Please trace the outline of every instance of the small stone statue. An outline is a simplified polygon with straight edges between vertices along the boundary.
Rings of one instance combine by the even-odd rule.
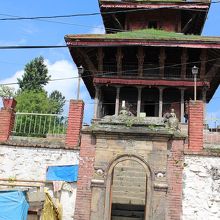
[[[125,100],[123,100],[122,103],[122,108],[119,113],[119,115],[130,116],[132,116],[132,113],[128,110],[127,110],[125,102]]]
[[[174,130],[179,130],[179,121],[177,117],[176,116],[175,110],[172,108],[170,113],[166,112],[168,113],[165,113],[163,117],[164,117],[164,123],[166,124],[166,128],[167,127]]]
[[[130,116],[132,116],[132,113],[131,112],[127,110],[125,106],[122,106],[122,108],[119,113],[119,115]]]
[[[168,120],[168,124],[169,128],[173,129],[174,130],[178,130],[179,128],[179,121],[176,116],[175,111],[174,109],[171,109],[170,116]]]

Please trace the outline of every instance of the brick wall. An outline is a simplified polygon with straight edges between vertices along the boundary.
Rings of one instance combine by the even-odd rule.
[[[173,220],[179,220],[181,219],[182,211],[182,182],[183,164],[184,156],[183,154],[184,144],[183,140],[173,140],[171,144],[171,150],[170,150],[167,162],[167,179],[168,183],[167,206],[167,212],[168,218],[166,219]]]
[[[189,115],[188,130],[189,146],[189,150],[194,151],[201,151],[203,148],[203,129],[204,117],[203,108],[204,106],[203,101],[195,101],[197,102],[191,101],[189,104]]]
[[[6,108],[2,108],[0,111],[0,142],[4,142],[7,141],[10,135],[14,125],[15,115],[15,113],[13,109]]]
[[[94,168],[95,149],[95,145],[91,145],[92,141],[91,135],[85,134],[82,135],[80,150],[79,171],[78,176],[77,189],[76,204],[74,220],[90,220],[91,202],[92,195],[91,186],[91,181],[93,176]]]
[[[70,100],[69,112],[68,121],[67,131],[66,138],[66,146],[69,148],[75,148],[79,147],[80,143],[80,134],[82,126],[83,118],[84,106],[84,102],[81,100]]]

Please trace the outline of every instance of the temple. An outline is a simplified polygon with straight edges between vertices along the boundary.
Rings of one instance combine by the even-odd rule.
[[[170,126],[165,123],[163,116],[172,110],[179,121],[183,123],[187,118],[189,101],[196,100],[200,105],[197,110],[202,109],[202,124],[206,111],[206,104],[210,101],[216,90],[220,81],[219,69],[220,65],[220,38],[200,36],[210,7],[210,1],[170,1],[100,0],[99,5],[105,28],[106,34],[80,35],[66,35],[65,39],[73,59],[77,66],[83,66],[84,70],[81,76],[91,96],[95,101],[93,124],[82,130],[81,158],[95,160],[87,165],[81,164],[79,175],[82,179],[78,182],[76,212],[76,220],[97,220],[176,219],[181,219],[182,207],[182,168],[178,166],[183,160],[183,154],[188,138],[180,130],[174,119]],[[91,173],[84,180],[84,174],[86,170]],[[83,214],[80,210],[86,208],[87,212]],[[193,111],[194,106],[189,108]],[[83,198],[88,195],[87,199]]]

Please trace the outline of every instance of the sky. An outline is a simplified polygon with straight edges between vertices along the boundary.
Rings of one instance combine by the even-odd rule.
[[[65,45],[64,36],[67,34],[81,34],[104,33],[103,23],[100,15],[92,16],[53,19],[7,21],[0,21],[1,32],[0,37],[0,46],[23,45]],[[15,82],[22,76],[25,64],[35,57],[43,56],[47,65],[50,74],[52,79],[57,78],[63,78],[77,76],[77,69],[66,47],[61,49],[37,49],[15,50],[0,50],[0,84]],[[8,0],[6,1],[1,1],[0,18],[3,18],[16,16],[23,17],[42,16],[61,15],[99,12],[98,0],[41,0],[36,1],[24,0]],[[202,35],[211,36],[220,36],[220,8],[220,4],[212,4]],[[49,93],[56,89],[62,92],[65,96],[67,100],[76,98],[77,84],[77,79],[51,82],[45,87]],[[90,123],[93,108],[93,100],[91,100],[87,91],[82,82],[81,89],[81,97],[85,102],[85,122]],[[207,110],[209,114],[220,118],[220,89],[218,89],[209,104]],[[67,106],[65,111],[67,114]]]

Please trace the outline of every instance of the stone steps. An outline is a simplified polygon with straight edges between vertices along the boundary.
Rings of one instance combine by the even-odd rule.
[[[124,204],[128,204],[130,203],[136,205],[144,205],[145,203],[145,199],[143,199],[136,197],[127,196],[121,195],[117,195],[119,196],[114,196],[113,198],[113,202],[116,203]]]
[[[144,218],[144,206],[136,205],[131,205],[127,204],[125,205],[117,204],[113,204],[112,211],[112,220],[143,220]]]
[[[114,173],[112,191],[113,195],[112,200],[113,203],[130,204],[139,205],[144,205],[145,203],[146,181],[146,174],[144,170],[139,164],[135,163],[130,163],[128,164],[123,164],[120,166],[116,166],[114,170]]]
[[[111,220],[144,220],[144,218],[128,217],[114,216],[112,216]]]
[[[125,192],[132,192],[130,191],[137,192],[141,192],[145,193],[146,191],[146,187],[145,185],[139,186],[132,186],[134,185],[129,186],[125,185],[127,186],[119,184],[117,185],[115,184],[112,189],[113,189],[114,192],[118,191]]]

